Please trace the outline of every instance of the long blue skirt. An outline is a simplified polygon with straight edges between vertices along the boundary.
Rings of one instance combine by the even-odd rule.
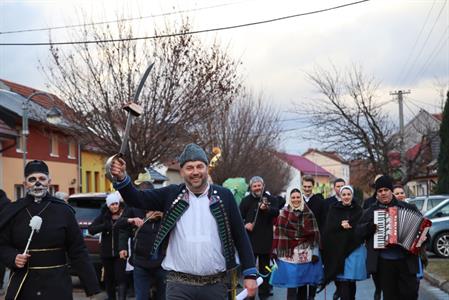
[[[345,260],[344,273],[337,275],[337,280],[346,280],[357,281],[364,280],[368,278],[366,267],[366,263],[367,251],[366,247],[362,243],[362,245],[353,251]]]
[[[271,276],[270,284],[276,287],[285,288],[293,288],[302,286],[307,285],[318,285],[322,281],[323,277],[323,271],[321,259],[317,263],[312,263],[296,264],[287,262],[277,259],[276,261],[278,268],[274,270]]]

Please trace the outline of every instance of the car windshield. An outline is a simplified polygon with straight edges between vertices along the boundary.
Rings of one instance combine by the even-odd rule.
[[[449,199],[448,199],[446,200],[445,200],[441,203],[429,211],[425,214],[426,217],[431,218],[435,217],[440,211],[443,214],[440,216],[449,216]]]
[[[422,210],[424,202],[424,199],[414,199],[409,201],[410,204],[414,204],[419,210]]]
[[[105,202],[104,198],[92,197],[93,198],[85,197],[78,198],[69,198],[68,202],[74,209],[76,213],[75,216],[78,221],[84,221],[91,222],[99,215],[100,209]]]

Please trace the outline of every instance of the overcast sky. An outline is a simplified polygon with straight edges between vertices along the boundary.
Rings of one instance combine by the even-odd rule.
[[[329,67],[331,63],[342,70],[353,64],[360,64],[366,73],[376,78],[381,84],[379,91],[379,102],[391,99],[389,92],[400,89],[411,90],[411,94],[405,97],[405,116],[408,121],[421,107],[433,113],[440,111],[441,98],[437,90],[438,85],[449,86],[449,5],[447,0],[394,0],[373,0],[367,2],[326,12],[293,18],[275,22],[223,31],[205,33],[197,35],[206,43],[211,43],[215,38],[228,48],[232,56],[242,61],[242,72],[249,87],[256,91],[263,91],[267,99],[279,107],[285,119],[293,118],[289,112],[293,103],[302,104],[315,95],[314,87],[306,80],[305,73],[313,71],[315,66]],[[128,17],[144,17],[132,22],[136,36],[151,35],[154,27],[168,19],[176,23],[183,16],[188,16],[193,25],[193,30],[198,30],[237,25],[319,10],[352,2],[348,0],[285,1],[281,0],[181,0],[73,1],[18,1],[0,0],[0,43],[25,42],[48,42],[48,31],[39,31],[5,34],[6,31],[51,27],[78,24],[81,10],[97,22],[114,20],[118,14]],[[48,58],[48,47],[0,46],[0,78],[40,89],[45,89],[45,78],[38,69],[38,59],[45,64]],[[281,148],[292,153],[302,153],[309,147],[318,145],[297,138],[299,131],[286,131]],[[53,41],[64,41],[68,39],[66,29],[61,30],[53,29],[52,33]],[[393,102],[386,106],[392,116],[397,115],[397,104]],[[302,127],[294,122],[283,122],[285,129]],[[162,17],[156,15],[172,13]]]

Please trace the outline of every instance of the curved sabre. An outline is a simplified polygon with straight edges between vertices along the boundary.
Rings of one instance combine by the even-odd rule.
[[[125,130],[122,140],[122,143],[120,149],[119,154],[123,155],[125,154],[128,142],[130,129],[132,123],[132,119],[133,115],[131,111],[129,109],[126,123]],[[146,70],[143,75],[140,81],[137,89],[134,95],[133,102],[136,103],[143,88],[145,82],[150,72],[153,67],[154,63],[151,63]]]

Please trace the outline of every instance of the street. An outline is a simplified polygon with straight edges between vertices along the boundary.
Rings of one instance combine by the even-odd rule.
[[[432,286],[423,279],[421,282],[419,293],[419,300],[438,300],[449,299],[449,295],[445,293],[439,289]],[[370,279],[357,283],[357,290],[356,299],[372,299],[374,292],[374,286],[371,279]],[[326,300],[331,299],[335,289],[333,282],[324,291],[317,295],[316,300]],[[286,290],[282,289],[274,288],[274,295],[267,300],[280,300],[286,299]],[[79,285],[75,290],[74,295],[74,300],[82,300],[89,299],[85,296],[83,291],[79,289]],[[136,299],[134,298],[127,298],[130,299]]]

